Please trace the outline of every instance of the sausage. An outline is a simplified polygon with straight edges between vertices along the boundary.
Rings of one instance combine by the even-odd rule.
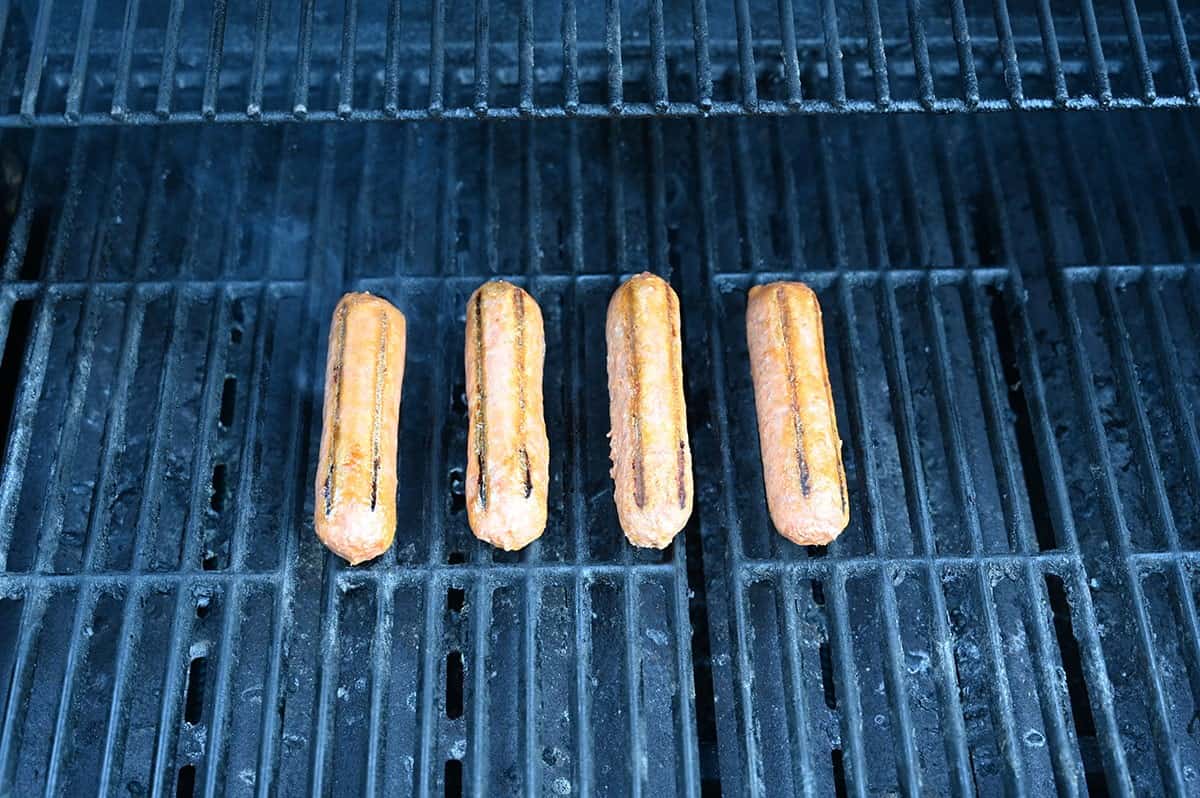
[[[692,512],[693,494],[692,468],[683,387],[679,300],[672,288],[661,278],[642,272],[617,289],[608,305],[606,326],[608,386],[610,397],[610,438],[614,495],[619,519],[628,541],[637,546],[664,549],[686,524]]]
[[[770,517],[781,535],[800,545],[824,545],[835,539],[849,522],[849,511],[841,445],[826,364],[821,309],[815,293],[806,285],[796,282],[778,282],[750,288],[747,310],[747,334],[765,484]]]
[[[315,527],[318,537],[328,548],[354,565],[384,553],[393,541],[396,523],[396,469],[399,416],[406,347],[406,320],[402,313],[385,300],[365,293],[348,293],[341,298],[335,309],[329,337],[321,446],[316,478]]]
[[[466,489],[468,521],[475,536],[505,550],[519,550],[542,535],[547,521],[549,449],[544,418],[542,388],[545,348],[542,315],[537,302],[521,288],[504,281],[491,281],[479,287],[467,301],[465,359],[469,418]]]

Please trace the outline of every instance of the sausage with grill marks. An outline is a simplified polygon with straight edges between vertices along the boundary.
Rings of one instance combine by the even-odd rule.
[[[693,494],[692,468],[683,388],[679,301],[673,289],[663,279],[645,272],[629,280],[615,292],[608,307],[606,323],[608,385],[610,400],[612,478],[619,520],[628,540],[638,547],[666,548],[687,522],[692,512]]]
[[[322,435],[316,479],[315,532],[327,547],[354,565],[381,555],[392,544],[396,523],[396,468],[400,406],[406,347],[406,320],[402,313],[385,300],[365,293],[345,294],[336,306],[330,332],[327,360]]]
[[[747,310],[747,333],[766,492],[771,519],[782,536],[800,545],[824,545],[836,538],[850,521],[841,445],[826,364],[821,310],[815,293],[806,285],[796,282],[778,282],[750,288]]]
[[[469,419],[466,489],[468,520],[475,536],[505,550],[519,550],[542,535],[547,521],[549,450],[544,418],[542,389],[545,349],[542,315],[537,302],[521,288],[503,281],[492,281],[477,289],[467,303],[465,360]]]

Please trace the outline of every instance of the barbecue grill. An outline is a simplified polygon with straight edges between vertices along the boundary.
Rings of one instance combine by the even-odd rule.
[[[1200,435],[1200,122],[1196,64],[1200,14],[1176,0],[729,1],[491,2],[25,0],[0,3],[0,457],[0,795],[110,795],[1180,795],[1200,792]],[[311,526],[328,315],[344,290],[369,290],[393,300],[408,317],[396,543],[381,559],[353,569],[319,545]],[[850,493],[851,527],[829,548],[793,546],[773,531],[766,514],[744,329],[746,288],[779,277],[808,281],[820,295]],[[541,303],[547,332],[546,417],[551,445],[549,527],[519,554],[496,551],[471,537],[465,515],[464,303],[491,274],[523,284]],[[612,503],[602,330],[607,299],[622,277],[646,269],[667,277],[680,295],[697,508],[687,530],[663,553],[626,545]]]

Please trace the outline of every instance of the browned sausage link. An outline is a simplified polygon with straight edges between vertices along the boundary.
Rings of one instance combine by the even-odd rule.
[[[542,388],[545,347],[542,316],[535,299],[518,287],[501,280],[483,284],[468,301],[465,355],[469,426],[466,493],[469,524],[477,537],[506,550],[521,549],[543,533],[547,518],[549,451],[544,418]]]
[[[321,447],[316,479],[315,530],[324,544],[353,565],[377,557],[391,545],[395,530],[396,461],[400,403],[406,348],[406,324],[404,316],[387,301],[361,292],[343,295],[334,313],[329,340]]]
[[[612,477],[619,520],[630,542],[638,546],[665,548],[691,516],[693,487],[683,386],[678,297],[670,286],[660,278],[645,272],[629,280],[616,291],[609,304],[606,325],[608,379],[610,398]]]
[[[769,513],[780,534],[801,545],[826,544],[838,536],[848,523],[849,515],[841,446],[826,363],[821,310],[815,293],[803,283],[781,282],[751,288],[747,308],[747,334]]]

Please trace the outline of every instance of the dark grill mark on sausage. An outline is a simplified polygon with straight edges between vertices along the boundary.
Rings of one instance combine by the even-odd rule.
[[[519,451],[519,461],[521,465],[523,476],[524,498],[529,499],[533,491],[532,478],[528,454],[526,448],[522,447]]]
[[[670,286],[664,281],[663,285],[665,294],[669,321],[670,341],[670,366],[673,372],[672,388],[678,388],[682,395],[683,386],[681,340],[677,324],[679,316],[678,300]],[[675,436],[678,441],[676,477],[679,506],[682,510],[687,506],[687,472],[686,453],[687,445],[684,437],[686,430],[686,420],[682,400],[676,404],[674,418]]]
[[[678,490],[679,505],[681,509],[685,508],[687,500],[686,479],[686,442],[680,439],[677,454],[677,468]]]
[[[786,359],[790,408],[796,439],[796,457],[802,494],[807,498],[811,489],[808,465],[804,453],[805,430],[800,417],[798,388],[791,346],[792,334],[792,325],[787,305],[785,289],[781,286],[776,289],[776,297],[780,318],[780,327]]]
[[[389,329],[386,311],[381,309],[379,315],[379,342],[377,346],[377,357],[374,387],[375,391],[373,413],[372,438],[373,466],[371,488],[371,510],[375,511],[377,503],[380,465],[381,430],[384,383],[386,376],[386,365],[388,334]]]
[[[628,301],[626,328],[626,340],[628,364],[628,378],[630,382],[632,412],[631,419],[634,436],[634,448],[632,465],[634,478],[634,495],[635,503],[638,508],[643,508],[645,504],[644,457],[639,415],[641,394],[640,379],[638,368],[638,349],[635,322],[636,309],[635,300],[636,289],[632,286],[627,289]]]
[[[327,471],[324,484],[324,503],[326,516],[331,514],[336,486],[336,474],[337,452],[339,444],[343,378],[342,371],[344,366],[346,346],[348,305],[344,303],[339,308],[336,322],[338,326],[336,357],[332,367],[334,388],[333,406]]]
[[[518,408],[518,440],[522,443],[518,454],[523,476],[524,497],[529,498],[532,493],[532,478],[526,446],[526,421],[525,368],[526,364],[524,291],[515,287],[512,291],[514,299],[514,310],[516,318],[516,359],[519,371],[517,378]]]
[[[474,311],[475,323],[475,378],[476,386],[474,423],[475,431],[475,454],[477,465],[477,477],[478,499],[481,507],[487,508],[487,491],[486,462],[487,454],[486,393],[485,383],[482,305],[482,290],[476,294]]]

